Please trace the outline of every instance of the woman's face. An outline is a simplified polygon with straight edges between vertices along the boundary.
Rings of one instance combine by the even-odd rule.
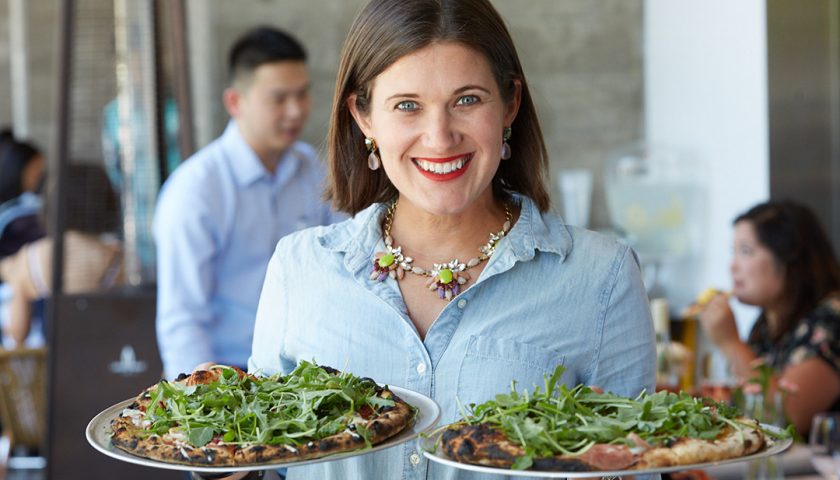
[[[436,43],[400,58],[372,81],[368,111],[363,114],[355,108],[355,96],[348,99],[348,105],[364,134],[376,140],[384,170],[400,194],[401,203],[406,201],[436,216],[462,213],[478,200],[492,201],[491,183],[500,163],[503,129],[512,124],[519,105],[519,83],[513,100],[507,103],[503,99],[488,62],[483,55],[459,43]]]
[[[25,192],[36,192],[40,186],[45,170],[45,162],[43,157],[39,154],[32,158],[24,167],[21,176],[21,189]]]
[[[734,228],[734,253],[731,265],[731,272],[733,280],[733,292],[740,302],[765,308],[772,308],[779,305],[783,299],[784,287],[784,268],[775,257],[770,250],[760,243],[757,237],[752,223],[748,221],[739,221]]]

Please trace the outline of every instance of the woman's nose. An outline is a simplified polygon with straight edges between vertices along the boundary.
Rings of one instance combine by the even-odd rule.
[[[438,111],[429,114],[425,127],[423,137],[423,142],[425,146],[435,152],[445,153],[460,142],[460,136],[450,114],[445,111]]]

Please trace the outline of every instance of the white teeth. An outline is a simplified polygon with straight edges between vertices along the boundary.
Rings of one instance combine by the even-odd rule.
[[[424,160],[416,160],[415,162],[422,170],[438,174],[447,174],[458,170],[462,168],[468,159],[469,158],[462,157],[457,160],[445,163],[436,163]]]

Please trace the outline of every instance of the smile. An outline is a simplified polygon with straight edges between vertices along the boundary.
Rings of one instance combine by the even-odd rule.
[[[432,159],[426,158],[414,158],[413,162],[423,174],[430,174],[438,176],[445,176],[453,178],[460,175],[473,157],[473,152],[469,154],[446,158],[436,158]]]

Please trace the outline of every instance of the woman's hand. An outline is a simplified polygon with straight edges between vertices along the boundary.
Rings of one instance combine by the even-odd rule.
[[[194,367],[192,371],[193,373],[199,371],[205,371],[209,370],[212,366],[216,364],[215,362],[204,362]]]
[[[720,293],[710,300],[698,316],[700,322],[704,331],[709,338],[720,350],[730,365],[731,373],[738,378],[745,379],[749,378],[752,374],[751,362],[757,357],[749,346],[740,339],[733,313],[728,304],[728,295]]]
[[[710,300],[699,314],[699,320],[706,334],[716,346],[726,353],[727,350],[731,350],[733,346],[741,342],[739,336],[734,316],[728,304],[729,295],[719,293]]]

